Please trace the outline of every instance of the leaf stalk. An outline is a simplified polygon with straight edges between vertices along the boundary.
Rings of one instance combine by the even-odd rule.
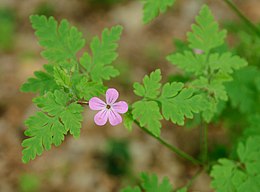
[[[149,135],[155,139],[167,148],[176,154],[180,157],[196,165],[203,165],[200,161],[187,154],[187,153],[181,150],[175,146],[174,146],[170,144],[160,137],[155,136],[155,135],[146,128],[140,125],[140,123],[136,120],[134,120],[134,123],[142,130]]]
[[[237,7],[231,0],[223,0],[237,15],[256,35],[260,37],[260,29],[247,18]]]

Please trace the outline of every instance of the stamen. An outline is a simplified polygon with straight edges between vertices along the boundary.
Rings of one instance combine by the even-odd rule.
[[[107,105],[106,108],[109,109],[112,107],[109,105]]]

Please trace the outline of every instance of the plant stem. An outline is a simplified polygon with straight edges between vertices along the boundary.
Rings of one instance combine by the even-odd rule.
[[[260,37],[260,29],[249,20],[236,6],[231,0],[222,0],[239,16],[242,20],[243,20],[246,25]]]
[[[145,132],[149,135],[151,136],[163,145],[179,156],[186,160],[187,160],[196,165],[202,165],[202,163],[196,159],[186,153],[185,152],[170,144],[161,138],[156,136],[152,133],[146,128],[141,126],[139,122],[136,120],[134,120],[135,124],[139,127]]]
[[[77,101],[77,104],[84,105],[89,105],[89,102],[87,101]]]
[[[169,149],[176,154],[184,159],[185,159],[196,165],[203,165],[200,161],[194,158],[183,151],[172,145],[167,142],[161,138],[156,136],[146,128],[142,126],[141,125],[137,120],[133,120],[135,123],[141,129],[149,135],[156,139],[158,141],[163,145]],[[87,101],[77,101],[78,104],[85,105],[89,105],[89,102]]]

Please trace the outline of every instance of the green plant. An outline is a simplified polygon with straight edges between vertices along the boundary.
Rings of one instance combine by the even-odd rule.
[[[161,144],[188,162],[198,167],[198,171],[186,185],[181,188],[176,188],[175,191],[182,192],[188,191],[194,181],[201,172],[207,172],[212,178],[211,186],[217,191],[223,192],[244,191],[258,192],[259,186],[260,165],[259,128],[260,116],[258,107],[260,86],[259,70],[256,64],[249,66],[246,60],[230,51],[225,41],[227,31],[220,29],[209,7],[204,5],[196,18],[196,24],[192,24],[191,31],[187,33],[187,43],[177,42],[179,49],[174,53],[167,56],[167,60],[183,72],[181,77],[170,78],[170,82],[162,82],[162,74],[159,68],[144,77],[142,83],[136,82],[133,85],[135,95],[141,98],[132,104],[123,102],[116,102],[119,96],[118,91],[113,88],[108,89],[104,82],[119,75],[119,71],[113,67],[112,62],[118,57],[116,52],[123,28],[119,26],[104,30],[101,38],[94,37],[90,44],[91,53],[86,52],[78,58],[78,53],[85,45],[85,41],[79,31],[64,19],[59,23],[52,17],[39,16],[35,15],[30,18],[40,44],[44,49],[41,55],[49,62],[44,67],[44,71],[35,71],[35,76],[22,85],[21,91],[40,93],[33,101],[39,107],[39,111],[25,122],[28,128],[24,134],[29,137],[22,142],[23,150],[23,162],[27,163],[45,150],[50,150],[52,145],[59,146],[69,131],[76,138],[80,136],[81,122],[83,118],[82,113],[85,106],[93,110],[100,110],[95,117],[94,121],[99,125],[104,125],[108,120],[112,126],[123,122],[120,114],[124,114],[124,125],[131,131],[134,124]],[[225,154],[216,163],[212,153],[208,153],[208,130],[213,122],[220,122],[232,116],[222,117],[231,110],[235,111],[235,118],[243,116],[239,121],[245,121],[233,141],[234,146],[231,155]],[[162,126],[161,121],[165,120],[183,127],[188,119],[197,119],[194,125],[201,130],[199,158],[191,156],[179,148],[169,143],[161,137]],[[174,190],[166,177],[159,183],[156,175],[141,174],[141,184],[133,188],[127,187],[121,192],[138,192],[142,191],[153,192],[165,192]],[[165,12],[168,7],[174,4],[174,0],[165,0],[161,1],[145,0],[144,5],[144,22],[148,23],[160,13]],[[242,20],[256,39],[260,39],[260,30],[238,10],[230,0],[223,0]],[[121,154],[121,149],[112,145],[112,153],[117,156],[117,149]],[[106,92],[106,102],[96,98]],[[233,124],[226,127],[234,130]],[[255,53],[246,56],[251,58]],[[124,152],[124,157],[129,156]]]

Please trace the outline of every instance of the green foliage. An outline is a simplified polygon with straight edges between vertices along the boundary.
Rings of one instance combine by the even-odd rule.
[[[104,94],[106,89],[107,89],[102,83],[94,82],[87,81],[89,80],[83,76],[76,84],[75,88],[78,96],[83,99],[88,100],[93,97],[99,95]]]
[[[28,128],[24,134],[29,137],[22,142],[23,150],[23,162],[26,163],[34,159],[37,155],[41,155],[44,150],[50,150],[53,143],[56,146],[60,145],[64,139],[64,136],[69,132],[76,138],[80,137],[80,132],[82,117],[83,107],[76,102],[87,100],[94,96],[98,96],[104,93],[107,88],[103,84],[103,79],[108,79],[115,76],[119,73],[111,64],[117,56],[116,49],[118,46],[116,42],[121,38],[122,27],[118,26],[112,28],[111,30],[105,29],[102,34],[102,40],[99,40],[98,37],[94,37],[91,43],[92,57],[86,52],[78,63],[76,55],[79,50],[83,48],[85,41],[82,37],[82,33],[78,31],[75,27],[71,27],[67,20],[62,20],[60,24],[52,17],[48,18],[44,16],[34,15],[30,17],[33,27],[36,31],[35,33],[39,40],[39,43],[45,48],[42,54],[50,63],[44,66],[45,72],[41,71],[36,71],[33,78],[29,78],[21,87],[21,91],[26,92],[39,92],[41,96],[34,99],[34,103],[42,110],[24,122]]]
[[[74,102],[69,104],[71,98],[62,91],[55,91],[54,93],[49,92],[45,96],[37,97],[34,101],[37,105],[42,111],[36,113],[36,115],[30,117],[25,123],[28,128],[25,132],[26,136],[31,137],[22,141],[23,151],[23,162],[26,163],[31,160],[35,159],[36,155],[41,155],[44,150],[50,150],[53,143],[56,147],[60,145],[64,139],[64,135],[66,135],[68,131],[75,137],[79,137],[80,133],[81,124],[82,118],[81,114],[83,110],[82,106]]]
[[[213,166],[210,176],[214,179],[211,184],[214,189],[218,192],[229,192],[234,191],[241,192],[248,191],[257,192],[260,187],[260,160],[259,162],[260,156],[260,139],[259,135],[254,137],[249,137],[244,145],[243,143],[238,144],[237,154],[238,152],[239,161],[235,162],[228,159],[220,159],[218,164]]]
[[[246,114],[252,114],[260,111],[258,105],[260,101],[260,97],[259,96],[260,90],[258,90],[258,84],[257,79],[260,75],[260,70],[253,66],[249,66],[247,67],[242,69],[234,73],[233,77],[234,81],[226,83],[227,91],[232,107],[237,108],[238,108],[241,113]]]
[[[51,65],[44,65],[44,68],[46,72],[40,71],[38,71],[34,72],[35,78],[29,78],[26,83],[23,84],[20,89],[23,92],[34,92],[34,93],[38,92],[42,95],[50,91],[51,92],[57,89],[58,87],[53,76],[53,66]]]
[[[228,95],[224,83],[228,82],[232,80],[231,74],[235,71],[247,65],[247,62],[243,59],[228,52],[221,48],[222,51],[219,51],[220,47],[224,45],[224,39],[226,35],[226,31],[219,31],[218,25],[213,16],[209,8],[205,5],[202,8],[198,16],[196,17],[197,25],[192,25],[192,32],[187,33],[189,46],[194,51],[186,49],[180,53],[175,53],[168,56],[167,59],[174,65],[186,72],[187,76],[191,76],[192,74],[194,80],[189,83],[189,86],[202,94],[205,105],[204,112],[202,113],[203,119],[209,123],[217,112],[217,107],[220,101],[228,101]]]
[[[160,135],[160,131],[161,125],[160,121],[162,118],[158,104],[154,101],[138,101],[133,104],[133,109],[132,114],[133,112],[133,118],[139,120],[142,127],[146,126],[154,135],[159,137]]]
[[[260,136],[260,115],[259,113],[255,113],[257,114],[251,115],[249,116],[248,121],[249,126],[245,129],[244,128],[243,137],[246,138],[252,136]]]
[[[134,83],[133,88],[134,86],[134,93],[139,96],[152,99],[158,98],[157,97],[159,94],[160,93],[159,90],[161,86],[160,79],[161,81],[161,71],[158,69],[156,70],[150,74],[150,77],[146,75],[143,79],[143,85],[142,85],[139,83]]]
[[[252,65],[260,66],[259,65],[260,61],[260,57],[258,53],[260,52],[260,39],[259,37],[244,30],[244,28],[243,27],[242,31],[237,29],[235,30],[240,32],[237,34],[238,38],[236,42],[238,43],[235,48],[236,52],[240,55],[247,59],[248,62]]]
[[[226,36],[226,32],[225,30],[221,31],[219,31],[218,23],[215,21],[213,16],[209,8],[205,5],[201,8],[199,15],[196,18],[197,25],[192,25],[192,32],[187,33],[190,48],[194,49],[198,49],[203,51],[207,53],[213,48],[217,47],[223,44]]]
[[[130,131],[132,131],[133,127],[133,123],[134,121],[132,116],[130,112],[129,111],[125,114],[124,115],[124,124],[125,128],[129,130]]]
[[[169,179],[166,177],[165,176],[161,182],[158,181],[158,179],[157,175],[154,174],[150,175],[146,174],[148,173],[141,173],[141,175],[140,175],[142,183],[141,182],[142,189],[143,189],[147,192],[171,192],[173,189],[172,185],[169,183]],[[120,191],[123,192],[138,192],[142,190],[137,186],[134,188],[132,188],[128,187]]]
[[[90,45],[92,53],[92,58],[88,53],[84,53],[80,60],[80,63],[84,68],[90,75],[92,80],[94,81],[101,82],[103,78],[104,80],[108,80],[112,77],[118,76],[119,75],[119,71],[112,66],[110,64],[116,59],[118,55],[116,52],[116,50],[118,46],[117,42],[120,38],[122,31],[123,28],[120,26],[116,26],[111,28],[111,30],[105,28],[102,34],[102,39],[100,40],[97,36],[93,38]]]
[[[142,182],[143,180],[142,187],[148,192],[171,192],[173,188],[171,184],[169,183],[169,179],[165,177],[163,179],[161,183],[159,183],[158,178],[155,174],[150,175],[150,176],[146,173],[142,173],[141,176]]]
[[[55,64],[69,60],[75,60],[77,52],[84,47],[85,41],[82,37],[82,33],[77,30],[76,27],[71,27],[67,20],[62,20],[60,24],[52,17],[47,18],[44,16],[32,15],[30,18],[33,27],[36,31],[35,33],[39,40],[40,45],[46,49],[42,52],[42,56],[47,59],[51,63],[55,63]]]
[[[143,21],[144,23],[148,23],[150,22],[161,13],[162,13],[166,12],[167,8],[171,6],[175,3],[175,0],[159,0],[161,1],[155,0],[144,0],[143,15]]]
[[[189,51],[184,51],[184,53],[178,53],[170,55],[167,58],[170,62],[178,67],[188,73],[191,73],[195,75],[202,75],[204,72],[206,67],[205,64],[206,56],[204,55],[199,55],[201,54],[195,55],[193,52]]]
[[[162,115],[167,120],[171,120],[173,123],[177,123],[179,125],[183,125],[185,118],[193,118],[193,113],[198,113],[204,109],[204,99],[202,96],[195,93],[194,89],[190,88],[184,88],[184,84],[175,82],[171,83],[167,83],[162,86],[160,82],[161,78],[161,72],[158,68],[148,76],[146,75],[143,80],[143,85],[139,83],[134,83],[134,91],[136,95],[143,97],[143,100],[135,102],[133,105],[133,118],[140,121],[140,125],[144,126],[152,132],[155,136],[160,136],[160,131],[161,125],[160,120],[162,119]],[[160,111],[163,111],[161,115]]]
[[[176,123],[179,125],[184,125],[184,117],[191,118],[193,118],[193,113],[198,113],[202,110],[204,109],[204,103],[202,97],[199,95],[194,95],[194,90],[189,88],[184,88],[184,84],[183,83],[179,83],[173,82],[175,83],[168,83],[163,86],[161,95],[158,99],[162,105],[162,113],[165,119],[167,120],[171,119],[172,123]]]
[[[71,78],[69,74],[65,70],[60,67],[54,67],[54,71],[53,76],[55,80],[57,85],[67,88],[70,88],[71,86]]]

